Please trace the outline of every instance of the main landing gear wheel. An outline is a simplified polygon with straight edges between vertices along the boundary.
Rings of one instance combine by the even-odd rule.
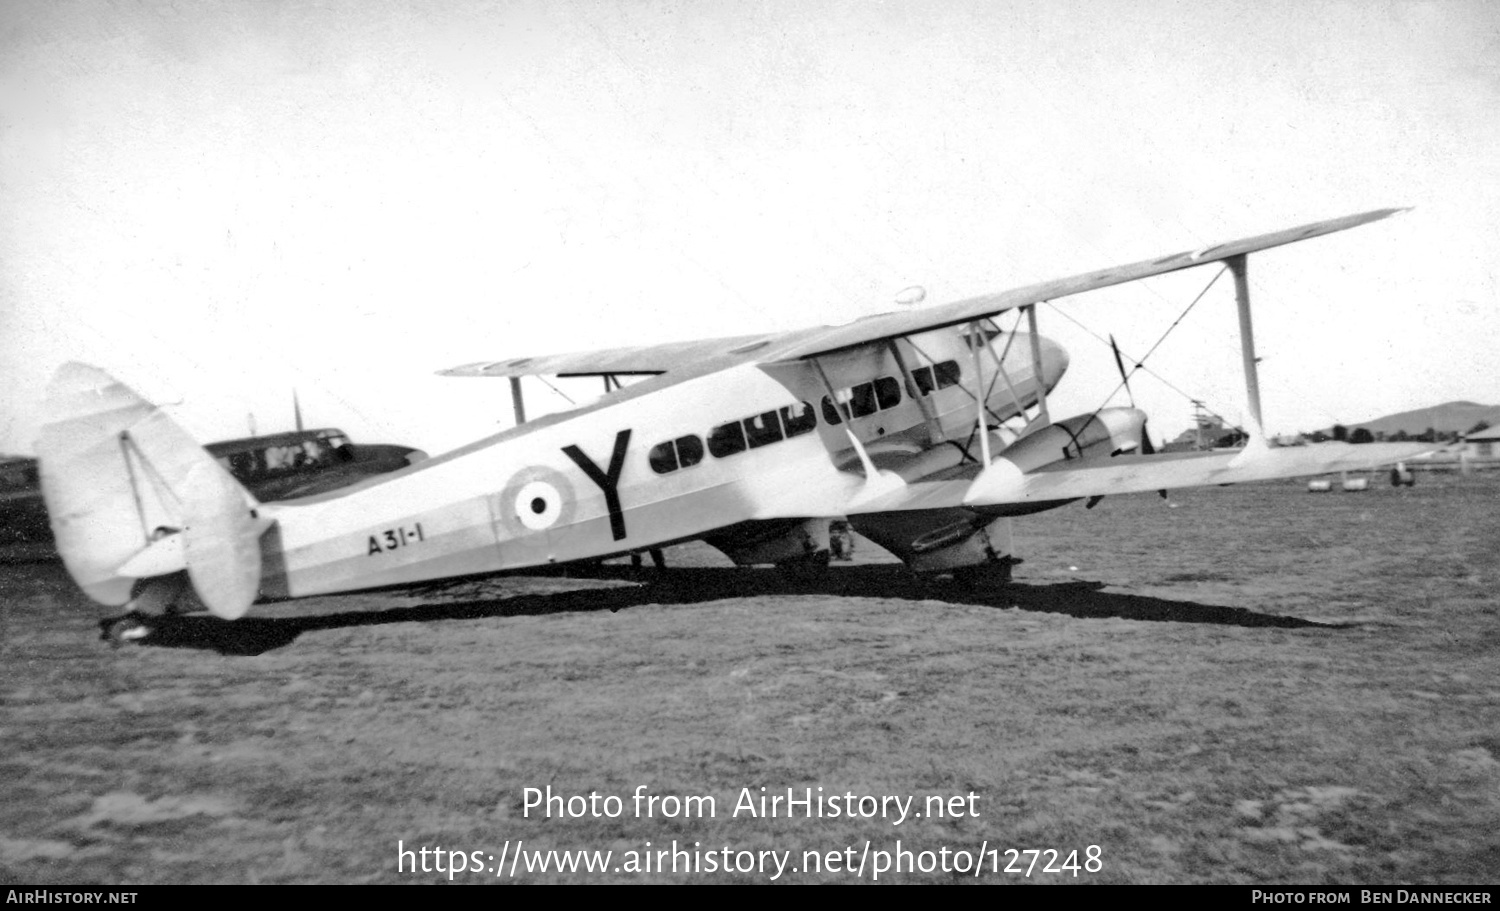
[[[144,616],[136,612],[131,612],[109,622],[106,628],[104,637],[112,647],[117,649],[127,644],[138,642],[149,636],[152,631],[151,627]]]

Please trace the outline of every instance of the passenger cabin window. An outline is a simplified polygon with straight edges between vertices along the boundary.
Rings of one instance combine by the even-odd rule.
[[[691,467],[701,462],[704,456],[704,449],[703,442],[695,435],[688,435],[675,440],[680,467]]]
[[[714,457],[721,458],[744,451],[747,447],[743,426],[739,420],[714,427],[710,432],[708,438],[708,450]]]
[[[743,423],[746,439],[750,448],[756,448],[781,441],[784,437],[779,417],[776,411],[770,411],[752,417],[744,419]]]
[[[804,401],[718,426],[707,435],[707,451],[718,459],[810,432],[816,428],[816,418],[811,406]],[[648,463],[657,474],[665,474],[698,464],[704,458],[705,448],[703,440],[693,434],[655,445],[648,453]]]
[[[793,437],[810,432],[815,429],[817,421],[816,416],[811,406],[805,402],[800,402],[794,405],[782,407],[779,411],[786,437]]]
[[[961,379],[961,371],[956,361],[949,360],[930,366],[923,366],[911,372],[919,395],[926,396],[936,390],[958,385]]]
[[[912,371],[912,376],[916,389],[915,395],[925,396],[930,394],[935,388],[932,367],[924,366]]]
[[[649,466],[658,474],[666,474],[681,468],[691,467],[701,462],[704,452],[702,441],[696,435],[689,435],[659,444],[651,449],[648,455]]]
[[[673,441],[667,441],[653,447],[648,454],[648,462],[653,471],[659,474],[666,474],[678,469],[679,465]]]
[[[863,417],[876,413],[878,409],[873,382],[853,387],[853,395],[849,403],[849,410],[853,417]]]
[[[820,402],[825,422],[832,425],[842,424],[843,418],[842,408],[838,407],[825,395]],[[847,403],[850,390],[846,389],[838,392],[839,402]]]
[[[836,391],[839,400],[854,418],[865,417],[896,406],[901,402],[900,382],[891,377],[882,377],[872,381]],[[825,421],[830,424],[842,424],[843,416],[842,411],[826,394],[821,401]]]

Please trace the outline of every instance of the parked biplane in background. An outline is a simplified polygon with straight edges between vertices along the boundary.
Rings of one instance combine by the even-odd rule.
[[[876,315],[845,325],[771,334],[472,364],[446,373],[519,379],[527,375],[602,376],[615,385],[596,403],[529,422],[517,397],[518,427],[344,490],[263,504],[159,409],[101,370],[76,363],[60,367],[49,390],[48,422],[39,441],[43,486],[61,554],[73,578],[94,601],[134,612],[200,603],[220,618],[239,618],[257,601],[393,586],[626,555],[693,539],[707,539],[742,563],[797,561],[822,547],[829,517],[847,516],[856,529],[920,572],[1009,578],[1011,519],[1080,499],[1195,485],[1216,485],[1373,467],[1411,456],[1424,445],[1328,443],[1278,450],[1267,445],[1261,419],[1247,280],[1248,254],[1386,218],[1388,208],[943,305]],[[1241,328],[1250,441],[1236,452],[1157,453],[1149,446],[1144,412],[1125,406],[1054,420],[1046,399],[1068,367],[1067,352],[1036,332],[1037,303],[1208,264],[1233,274]],[[1018,316],[1009,329],[994,320],[1010,310]],[[644,377],[620,388],[619,376]]]
[[[332,428],[296,431],[211,443],[204,448],[258,501],[281,501],[333,491],[366,479],[415,464],[426,458],[425,452],[410,447],[387,444],[353,444],[342,431]]]

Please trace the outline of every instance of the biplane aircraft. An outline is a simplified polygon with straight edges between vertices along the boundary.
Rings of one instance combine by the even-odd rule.
[[[741,563],[784,563],[815,558],[825,545],[828,517],[841,517],[919,572],[1009,578],[1011,520],[1083,498],[1327,473],[1394,463],[1427,447],[1418,445],[1325,443],[1291,448],[1270,448],[1262,429],[1247,279],[1247,255],[1372,222],[1401,211],[1387,208],[961,301],[799,331],[472,364],[446,374],[511,378],[518,426],[479,442],[341,490],[277,503],[259,503],[161,410],[98,368],[74,363],[61,366],[48,389],[48,420],[38,441],[43,487],[59,550],[72,577],[94,601],[138,614],[200,604],[221,618],[240,618],[255,602],[402,585],[629,555],[688,540],[707,539]],[[1037,332],[1036,304],[1105,287],[1214,263],[1233,273],[1241,330],[1250,442],[1229,452],[1154,453],[1142,410],[1119,406],[1057,420],[1046,399],[1068,367],[1067,351]],[[604,376],[609,392],[595,403],[526,422],[518,382],[527,375]],[[1017,310],[1014,329],[1002,332],[995,317]]]

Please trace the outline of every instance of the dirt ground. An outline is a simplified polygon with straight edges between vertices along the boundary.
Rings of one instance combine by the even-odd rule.
[[[518,577],[270,605],[233,624],[194,616],[167,622],[147,644],[113,651],[99,636],[103,612],[79,594],[56,563],[0,566],[0,881],[40,883],[562,881],[878,881],[1495,884],[1500,872],[1500,476],[1419,476],[1416,488],[1312,495],[1292,482],[1108,499],[1091,512],[1078,505],[1018,521],[1016,583],[977,590],[912,578],[868,542],[820,579],[733,568],[703,546],[672,548],[668,574],[643,584],[624,566],[582,578]],[[612,851],[602,870],[557,870],[580,859],[547,851]],[[783,797],[774,817],[760,815],[760,797]]]

